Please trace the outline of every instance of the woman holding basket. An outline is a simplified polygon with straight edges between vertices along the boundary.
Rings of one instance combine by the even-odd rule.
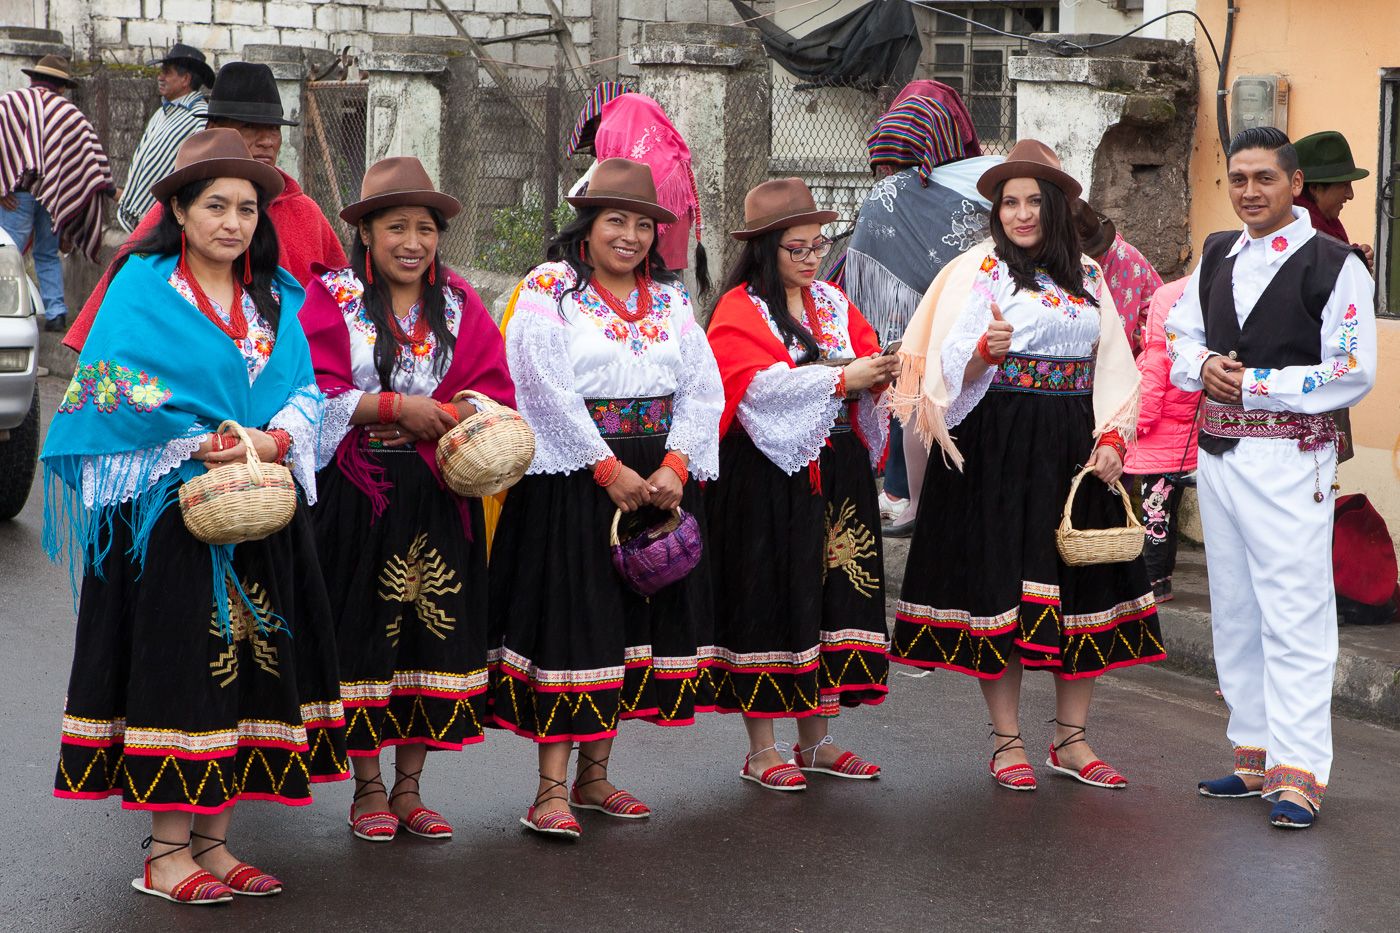
[[[278,241],[263,212],[283,186],[277,171],[252,159],[239,133],[215,128],[192,135],[180,148],[172,171],[151,189],[168,208],[155,230],[122,258],[48,435],[43,457],[48,476],[45,543],[52,555],[63,549],[83,574],[74,660],[67,698],[55,795],[85,800],[121,795],[123,807],[152,813],[144,875],[132,882],[136,890],[179,903],[206,904],[281,892],[281,881],[233,856],[227,843],[233,804],[253,798],[306,806],[312,782],[341,779],[346,771],[332,620],[305,504],[315,501],[316,439],[324,405],[297,315],[304,292],[277,263]],[[290,523],[248,540],[240,529],[266,516],[266,502],[246,502],[254,460],[268,466],[256,497],[271,495],[284,507]],[[212,508],[222,517],[208,525],[194,519]],[[232,435],[217,430],[230,419],[240,426]],[[225,535],[238,545],[204,543]]]
[[[979,678],[992,721],[991,775],[1001,787],[1033,791],[1037,782],[1021,739],[1018,710],[1022,669],[1046,669],[1056,676],[1056,726],[1047,766],[1093,787],[1122,788],[1127,779],[1095,755],[1085,736],[1094,678],[1110,669],[1164,658],[1156,612],[1142,560],[1069,567],[1056,551],[1056,528],[1080,465],[1093,473],[1073,502],[1073,527],[1098,529],[1125,525],[1124,504],[1101,485],[1119,482],[1126,441],[1132,439],[1138,399],[1138,371],[1098,266],[1081,253],[1071,208],[1081,189],[1048,146],[1025,139],[978,181],[978,190],[992,202],[991,239],[955,260],[934,281],[906,332],[896,407],[912,419],[924,438],[938,440],[946,457],[930,460],[892,639],[892,661],[960,671]]]
[[[549,261],[533,269],[522,283],[506,337],[508,359],[518,388],[519,410],[536,434],[535,462],[507,498],[493,547],[490,608],[499,638],[492,713],[497,724],[538,742],[540,785],[522,824],[536,832],[575,838],[582,832],[571,806],[629,820],[649,816],[649,807],[609,781],[608,762],[620,719],[641,718],[663,725],[688,725],[709,702],[700,647],[709,645],[711,603],[704,557],[693,572],[644,599],[614,567],[608,532],[617,517],[652,524],[680,508],[692,536],[698,536],[699,491],[695,481],[716,477],[719,418],[724,401],[717,368],[684,287],[659,257],[656,225],[676,222],[676,216],[659,205],[649,167],[623,159],[606,159],[597,166],[586,195],[567,197],[579,214],[548,247]],[[566,783],[571,747],[578,743],[579,759],[572,789]]]
[[[514,393],[499,332],[473,289],[440,261],[439,242],[448,220],[461,210],[457,199],[436,191],[420,161],[394,156],[368,168],[359,199],[339,215],[356,229],[348,268],[313,274],[302,313],[318,382],[329,398],[323,440],[336,454],[320,476],[323,496],[314,513],[319,549],[337,624],[342,698],[348,713],[347,742],[357,785],[348,820],[355,837],[372,842],[390,842],[400,829],[430,839],[450,839],[453,827],[422,801],[419,782],[428,749],[459,749],[482,740],[488,697],[487,593],[485,535],[480,498],[462,498],[446,488],[435,455],[441,436],[476,411],[464,389],[513,407]],[[395,780],[387,786],[380,775],[380,751],[395,746]]]

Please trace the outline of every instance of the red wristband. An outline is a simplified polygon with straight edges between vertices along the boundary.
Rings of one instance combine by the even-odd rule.
[[[1126,444],[1119,432],[1115,430],[1111,430],[1103,433],[1098,440],[1096,447],[1102,447],[1106,446],[1112,448],[1119,456],[1120,460],[1126,458]]]
[[[397,419],[399,404],[398,394],[393,392],[381,392],[378,397],[377,408],[377,413],[380,423],[385,424],[394,423]]]
[[[976,347],[977,352],[980,358],[989,366],[996,366],[1001,364],[1005,359],[1005,354],[999,357],[991,355],[988,346],[988,337],[985,332],[979,340]]]
[[[289,432],[283,429],[272,429],[264,432],[276,442],[276,454],[274,458],[276,462],[281,463],[285,461],[292,442]]]
[[[668,451],[663,458],[661,466],[672,470],[678,477],[683,485],[688,481],[688,468],[681,456],[673,451]]]
[[[613,456],[599,462],[594,466],[593,473],[595,483],[601,487],[606,487],[617,481],[622,469],[622,464],[617,457]]]
[[[453,422],[460,422],[461,418],[457,408],[452,402],[439,402],[438,407],[452,418]]]
[[[839,399],[843,399],[847,396],[846,379],[846,375],[844,367],[839,370],[838,379],[833,395]]]

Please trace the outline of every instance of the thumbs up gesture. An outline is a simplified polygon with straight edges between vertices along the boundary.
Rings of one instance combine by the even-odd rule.
[[[1010,350],[1014,327],[1005,320],[997,303],[993,302],[990,308],[992,319],[983,337],[989,355],[998,358],[1004,357]]]

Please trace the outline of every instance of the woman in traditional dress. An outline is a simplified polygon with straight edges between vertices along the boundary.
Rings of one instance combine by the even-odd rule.
[[[609,781],[607,767],[619,719],[641,718],[663,725],[688,725],[708,703],[699,646],[708,646],[711,623],[709,580],[704,560],[690,575],[645,599],[629,589],[613,566],[608,545],[610,526],[618,510],[656,519],[679,506],[703,521],[695,480],[715,478],[722,393],[716,365],[685,290],[657,252],[656,225],[676,218],[658,203],[649,168],[639,163],[613,158],[599,164],[587,195],[568,197],[579,213],[549,247],[549,261],[533,269],[522,284],[505,340],[521,413],[537,435],[534,464],[506,500],[492,553],[491,614],[500,637],[492,708],[495,722],[539,743],[539,786],[523,824],[538,832],[574,837],[581,833],[570,806],[630,820],[650,815],[647,806]],[[579,761],[572,790],[565,787],[572,744],[579,743]]]
[[[366,171],[359,200],[341,210],[341,217],[356,228],[350,266],[312,277],[303,314],[318,382],[329,398],[323,440],[336,454],[319,478],[323,497],[314,512],[319,550],[337,624],[342,698],[348,712],[347,742],[357,785],[348,820],[355,836],[371,842],[390,842],[400,828],[431,840],[451,838],[452,826],[420,798],[420,779],[428,749],[459,749],[482,740],[488,698],[485,534],[480,499],[463,499],[445,488],[434,456],[439,437],[476,409],[453,399],[460,390],[475,390],[513,407],[514,394],[499,333],[472,287],[442,263],[438,246],[447,221],[461,209],[457,199],[437,191],[417,158],[382,159]],[[381,778],[380,751],[395,746],[395,781],[388,787]]]
[[[1164,658],[1156,612],[1142,562],[1067,567],[1056,552],[1055,533],[1073,476],[1085,462],[1105,484],[1117,482],[1136,413],[1139,375],[1099,267],[1081,253],[1071,208],[1081,189],[1045,144],[1025,139],[979,180],[979,190],[992,202],[991,239],[950,263],[933,283],[905,334],[897,405],[947,456],[930,460],[896,619],[890,657],[897,662],[962,671],[979,678],[992,720],[991,774],[1000,786],[1032,791],[1037,783],[1020,736],[1019,705],[1022,668],[1049,670],[1056,676],[1056,729],[1047,764],[1054,770],[1100,788],[1125,787],[1126,778],[1096,757],[1085,736],[1095,676],[1110,669]],[[1122,525],[1123,503],[1091,479],[1074,504],[1075,528]]]
[[[715,673],[717,709],[743,713],[749,747],[740,776],[770,790],[803,790],[804,770],[860,780],[879,776],[879,767],[836,745],[827,730],[842,706],[881,703],[887,691],[886,634],[879,514],[873,470],[885,450],[889,419],[878,398],[898,370],[897,357],[881,355],[875,332],[838,287],[815,279],[820,262],[832,246],[821,230],[837,213],[819,209],[802,180],[793,177],[759,184],[745,198],[745,228],[732,235],[745,243],[708,330],[724,381],[725,405],[721,424],[720,479],[706,490],[715,583]],[[798,743],[788,764],[775,739],[774,719],[797,718]]]
[[[45,544],[56,554],[66,531],[69,560],[81,560],[84,576],[55,793],[70,798],[122,797],[123,807],[152,813],[149,856],[136,890],[181,903],[208,904],[282,891],[279,880],[237,859],[226,844],[233,804],[249,798],[308,805],[311,782],[345,778],[345,758],[332,620],[305,503],[280,532],[235,546],[204,545],[191,534],[174,504],[180,484],[217,467],[238,476],[248,451],[238,439],[214,432],[228,418],[244,426],[261,460],[287,463],[306,502],[314,502],[317,437],[324,404],[297,315],[304,292],[277,263],[278,241],[263,212],[283,186],[277,170],[254,161],[236,130],[215,128],[190,136],[151,193],[168,206],[159,226],[123,258],[47,438],[43,459],[50,478]]]

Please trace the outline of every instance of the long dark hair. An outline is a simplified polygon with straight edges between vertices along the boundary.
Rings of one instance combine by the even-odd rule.
[[[353,271],[364,286],[362,305],[365,314],[375,327],[374,361],[381,388],[386,390],[392,387],[392,376],[397,360],[400,345],[391,328],[392,303],[383,273],[373,276],[373,283],[367,273],[367,266],[372,260],[357,226],[352,245],[350,260]],[[437,286],[428,286],[425,277],[419,313],[425,317],[439,349],[455,350],[456,339],[447,326],[444,287],[446,283],[446,269],[441,260],[440,251],[432,257],[432,270]],[[447,221],[437,208],[427,207],[428,211],[440,235],[447,230]],[[434,360],[434,374],[440,378],[444,373],[450,353],[437,353]],[[360,221],[368,225],[390,208],[384,208],[365,215]]]
[[[746,241],[737,259],[727,275],[724,290],[725,294],[736,287],[744,287],[766,303],[771,318],[787,344],[796,343],[802,347],[804,358],[811,359],[817,357],[820,351],[815,339],[803,323],[796,320],[788,311],[787,291],[779,270],[778,250],[786,230],[780,229],[768,232]]]
[[[562,228],[546,247],[546,258],[550,261],[565,262],[575,274],[575,283],[560,296],[559,304],[562,315],[563,297],[573,293],[580,293],[587,288],[594,271],[593,265],[585,260],[581,248],[595,221],[603,213],[614,208],[587,205],[579,208],[575,219]],[[681,285],[681,279],[676,273],[668,269],[659,253],[659,237],[654,237],[646,258],[650,268],[650,277],[656,281],[671,285]]]
[[[1037,179],[1041,197],[1039,219],[1042,237],[1038,250],[1032,254],[1015,244],[1005,231],[1000,220],[1000,204],[1007,181],[998,184],[993,198],[990,220],[991,234],[998,257],[1007,264],[1017,291],[1024,289],[1034,291],[1037,270],[1043,270],[1068,295],[1086,300],[1097,308],[1098,302],[1084,287],[1084,269],[1081,261],[1082,247],[1068,199],[1059,187],[1042,179]]]
[[[272,290],[272,285],[279,263],[279,246],[275,230],[265,214],[271,199],[260,187],[253,185],[257,195],[259,217],[247,251],[251,262],[252,284],[242,284],[242,261],[235,260],[233,273],[252,298],[259,315],[276,331],[280,317],[280,305]],[[112,273],[113,278],[132,255],[146,255],[179,256],[182,248],[182,229],[168,200],[164,204],[157,226],[140,240],[130,245],[114,263]],[[176,191],[171,199],[187,211],[200,195],[213,183],[214,179],[203,179],[190,182]]]

